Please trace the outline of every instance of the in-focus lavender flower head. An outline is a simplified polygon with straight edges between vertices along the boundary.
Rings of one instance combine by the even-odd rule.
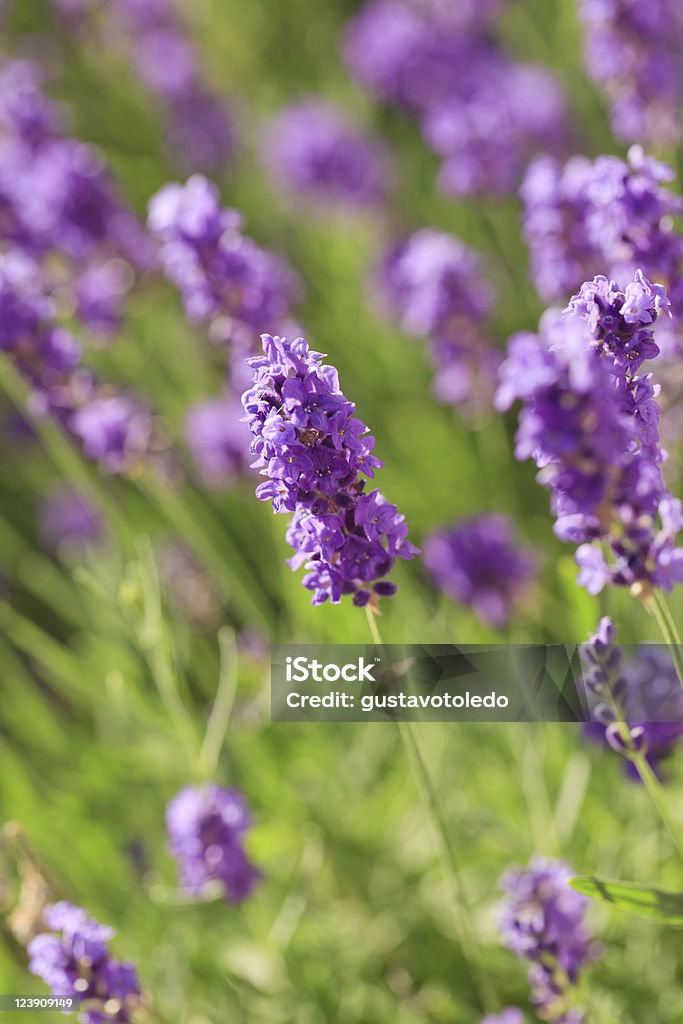
[[[515,535],[514,525],[508,517],[492,514],[483,514],[432,534],[424,542],[424,564],[437,587],[453,600],[469,605],[492,628],[500,629],[504,627],[528,591],[536,573],[536,563],[531,549],[520,545]]]
[[[143,1003],[137,972],[133,964],[118,961],[110,955],[108,944],[115,933],[112,929],[90,918],[84,910],[64,901],[47,907],[44,912],[44,921],[50,931],[37,935],[28,945],[29,969],[49,986],[53,995],[79,997],[83,1006],[79,1018],[85,1024],[105,1024],[110,1021],[119,1024],[131,1024]]]
[[[102,518],[94,507],[78,492],[71,488],[60,485],[52,490],[43,500],[39,509],[39,526],[41,537],[46,546],[53,550],[65,550],[69,553],[77,553],[90,546],[100,544],[104,537],[105,527]]]
[[[397,585],[386,579],[397,557],[410,559],[418,552],[408,540],[405,518],[377,489],[366,493],[364,476],[372,478],[382,463],[373,454],[375,440],[355,414],[355,407],[341,392],[336,369],[323,363],[323,355],[312,351],[302,337],[294,341],[263,334],[263,355],[249,360],[254,372],[253,386],[241,396],[247,422],[254,437],[252,449],[258,460],[254,464],[268,480],[257,488],[257,498],[271,501],[274,512],[294,512],[286,537],[296,554],[288,561],[293,570],[305,566],[304,586],[313,592],[312,604],[339,603],[343,595],[352,595],[356,606],[375,605],[380,597],[393,595]]]
[[[500,358],[490,344],[488,325],[494,304],[494,291],[486,279],[482,262],[478,255],[453,236],[437,230],[424,228],[390,248],[383,259],[377,278],[381,301],[407,334],[429,338],[432,361],[435,367],[434,392],[439,401],[464,407],[474,412],[489,407]]]
[[[675,176],[672,169],[646,156],[639,146],[629,149],[627,162],[611,156],[600,156],[593,162],[582,156],[574,156],[565,165],[549,155],[540,156],[530,165],[521,189],[524,211],[524,234],[530,250],[532,274],[539,293],[545,300],[563,300],[597,273],[606,273],[623,286],[639,267],[651,278],[662,281],[666,286],[675,314],[683,315],[683,239],[671,219],[683,212],[683,199],[664,185]]]
[[[150,200],[148,223],[151,231],[160,241],[161,260],[166,274],[179,288],[188,317],[196,321],[211,321],[220,327],[221,336],[248,348],[253,347],[260,331],[269,326],[274,330],[287,320],[298,291],[296,276],[279,257],[262,249],[242,233],[242,219],[236,211],[222,208],[217,187],[201,175],[192,175],[184,185],[173,183],[165,186]]]
[[[659,444],[657,392],[649,374],[639,374],[642,363],[658,354],[652,328],[658,316],[669,309],[665,291],[639,272],[623,292],[614,282],[600,276],[584,284],[563,315],[551,310],[542,318],[539,335],[521,334],[510,339],[508,360],[503,364],[496,402],[499,409],[508,408],[516,398],[522,401],[516,449],[517,459],[533,458],[539,468],[539,482],[550,488],[558,538],[579,544],[576,558],[581,570],[579,582],[595,594],[607,583],[630,587],[633,593],[647,600],[654,586],[668,590],[683,577],[683,549],[676,548],[676,537],[683,523],[681,504],[668,493],[660,470],[664,455]]]
[[[238,475],[244,473],[250,462],[250,450],[251,434],[244,421],[242,405],[237,398],[226,397],[194,404],[188,411],[185,422],[185,434],[187,443],[193,458],[199,468],[205,483],[210,487],[228,487]]]
[[[365,209],[381,204],[392,185],[393,175],[388,155],[383,146],[355,124],[342,109],[322,100],[307,99],[284,109],[266,126],[262,146],[262,157],[275,184],[290,197],[301,197],[324,208],[331,203],[349,209]]]
[[[237,904],[249,897],[262,875],[249,861],[244,847],[245,837],[252,824],[244,797],[237,790],[222,787],[214,783],[207,783],[200,786],[183,788],[167,805],[166,822],[170,850],[178,863],[182,885],[190,894],[201,895],[212,882],[220,884],[226,901]]]
[[[628,141],[644,141],[662,147],[674,145],[681,140],[680,108],[683,101],[683,14],[677,0],[578,0],[578,11],[584,26],[584,45],[587,71],[592,80],[604,88],[610,103],[612,126],[616,135]]]
[[[589,903],[587,898],[571,889],[567,884],[573,873],[568,865],[562,862],[536,858],[524,869],[511,869],[503,877],[500,883],[506,895],[501,905],[501,933],[505,945],[518,956],[530,963],[529,976],[533,1002],[543,1019],[555,1024],[581,1024],[584,1016],[573,1005],[572,991],[585,967],[595,960],[600,953],[583,920]]]

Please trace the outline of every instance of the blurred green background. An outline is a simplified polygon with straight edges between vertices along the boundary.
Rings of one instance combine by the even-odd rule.
[[[73,468],[79,483],[118,511],[107,548],[74,565],[42,550],[35,520],[40,498],[63,470],[59,447],[22,446],[0,435],[0,567],[11,599],[0,604],[0,817],[23,826],[22,846],[5,842],[0,866],[0,896],[10,907],[17,895],[16,866],[36,858],[55,878],[55,889],[117,928],[117,955],[137,963],[157,1021],[410,1024],[426,1021],[475,1024],[481,1016],[454,930],[451,889],[394,726],[268,726],[267,641],[367,642],[366,615],[350,605],[316,608],[286,564],[285,521],[254,500],[251,481],[225,494],[185,490],[171,507],[142,481],[103,480],[86,463]],[[649,617],[627,596],[611,593],[600,603],[576,587],[572,552],[553,539],[546,492],[534,483],[533,469],[512,459],[513,422],[489,421],[476,431],[432,400],[424,346],[402,337],[375,313],[368,288],[371,268],[389,237],[424,224],[450,230],[484,254],[499,297],[495,334],[500,346],[514,329],[534,328],[542,308],[529,281],[515,200],[449,200],[434,190],[436,163],[407,117],[373,105],[350,81],[338,57],[339,32],[358,4],[333,0],[200,0],[181,5],[214,88],[234,96],[242,140],[236,163],[220,180],[223,200],[244,212],[248,233],[264,246],[283,252],[304,280],[305,294],[297,312],[309,338],[340,370],[342,386],[373,431],[384,465],[378,485],[406,516],[416,544],[433,528],[482,509],[507,512],[542,556],[542,583],[534,600],[509,629],[506,640],[580,642],[607,609],[617,619],[621,640],[655,639]],[[524,966],[499,947],[496,926],[497,879],[509,863],[525,863],[534,852],[565,858],[578,870],[680,887],[680,873],[642,789],[626,781],[615,756],[586,744],[572,726],[441,726],[421,727],[420,738],[443,800],[484,947],[484,961],[497,1001],[528,1006]],[[17,0],[10,10],[4,53],[40,57],[52,72],[51,90],[73,111],[72,133],[103,148],[127,198],[142,216],[152,192],[176,175],[165,159],[158,116],[122,53],[68,36],[39,0]],[[308,92],[339,101],[390,142],[402,181],[386,220],[306,218],[273,195],[255,154],[261,119]],[[257,821],[249,849],[266,880],[245,906],[178,904],[163,828],[164,803],[196,773],[192,752],[201,739],[219,678],[218,628],[223,625],[253,640],[237,644],[236,701],[216,778],[245,791]],[[153,280],[136,294],[122,338],[88,358],[115,380],[142,389],[179,439],[187,404],[220,392],[221,376],[202,332],[188,327],[176,292]],[[590,918],[608,953],[588,975],[585,998],[591,1024],[683,1020],[679,933],[595,907]],[[501,30],[513,54],[553,65],[569,93],[578,148],[587,153],[620,152],[609,133],[604,109],[583,75],[578,30],[571,1],[521,0],[506,7]],[[385,604],[381,627],[385,641],[422,643],[500,639],[469,612],[436,594],[417,561],[397,566],[399,596]],[[189,622],[170,593],[156,593],[151,554],[178,534],[199,543],[217,595],[208,625]],[[0,991],[43,993],[45,989],[26,972],[24,954],[5,930],[0,949]],[[159,676],[172,672],[192,717],[188,753],[159,695]],[[669,796],[677,813],[683,806],[674,784]]]

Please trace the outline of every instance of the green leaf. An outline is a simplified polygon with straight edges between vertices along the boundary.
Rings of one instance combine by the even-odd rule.
[[[617,881],[591,876],[580,876],[573,879],[569,883],[573,889],[590,897],[601,900],[623,910],[660,921],[669,925],[683,927],[683,893],[672,893],[649,886],[636,883]]]

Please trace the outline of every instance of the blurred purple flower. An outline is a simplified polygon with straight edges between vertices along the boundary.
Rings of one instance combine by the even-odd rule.
[[[113,334],[119,327],[123,314],[123,302],[128,291],[133,282],[129,266],[125,261],[116,259],[88,266],[75,279],[76,313],[80,320],[95,334],[107,337]]]
[[[189,408],[185,422],[185,433],[187,444],[207,486],[214,487],[228,487],[239,474],[243,473],[249,464],[251,433],[244,422],[242,406],[238,399],[227,397],[197,403]]]
[[[524,1017],[521,1010],[515,1007],[508,1007],[503,1009],[500,1013],[490,1014],[483,1018],[480,1024],[524,1024]]]
[[[0,69],[0,126],[3,132],[10,134],[33,148],[49,139],[57,137],[61,130],[61,120],[56,105],[46,98],[43,91],[44,76],[39,65],[30,60],[16,60],[5,63]]]
[[[72,488],[59,485],[49,492],[42,502],[39,509],[39,529],[44,544],[53,551],[63,548],[70,552],[79,552],[91,545],[97,545],[102,541],[105,531],[105,525],[99,513],[81,494]]]
[[[381,144],[354,124],[341,108],[317,99],[309,99],[284,108],[265,128],[262,147],[263,159],[276,185],[289,195],[317,203],[323,207],[330,203],[349,208],[364,209],[382,203],[393,182],[388,156]]]
[[[530,155],[540,149],[556,150],[561,149],[565,133],[566,107],[564,93],[551,71],[536,66],[493,61],[481,84],[471,95],[451,98],[430,110],[423,123],[425,138],[432,149],[446,158],[438,178],[445,193],[464,195],[476,193],[509,193],[515,191]]]
[[[148,448],[152,430],[151,413],[136,399],[127,395],[106,395],[94,399],[77,410],[71,419],[71,428],[82,443],[84,452],[87,457],[99,463],[105,471],[115,473],[130,470],[145,454]]]
[[[585,1015],[571,1007],[571,990],[577,983],[584,968],[601,954],[583,921],[589,902],[586,897],[570,889],[567,883],[574,873],[564,862],[536,858],[524,869],[510,869],[500,881],[506,896],[501,905],[501,932],[505,945],[519,957],[530,962],[529,981],[532,991],[532,1001],[543,1018],[553,1024],[582,1024]]]
[[[434,391],[440,401],[456,405],[473,414],[489,408],[500,358],[490,344],[488,326],[494,302],[493,288],[486,282],[480,257],[453,236],[425,227],[391,248],[386,253],[378,274],[378,286],[385,305],[407,334],[429,338],[435,371]]]
[[[629,151],[627,163],[612,156],[602,156],[593,161],[577,155],[563,165],[551,156],[539,156],[530,166],[521,189],[524,211],[524,233],[530,251],[532,274],[539,293],[545,300],[564,300],[586,280],[599,273],[606,273],[623,286],[640,266],[648,276],[665,282],[675,315],[683,315],[683,239],[675,228],[672,218],[683,212],[683,199],[663,186],[675,176],[672,169],[645,156],[641,148],[634,145]],[[673,351],[680,351],[680,344],[676,338]]]
[[[167,135],[170,148],[178,164],[186,170],[224,171],[234,156],[236,137],[232,114],[228,105],[221,96],[208,88],[203,79],[200,59],[182,22],[177,5],[168,0],[115,0],[114,7],[123,25],[129,31],[134,64],[141,81],[162,105],[167,123]]]
[[[355,78],[382,99],[404,106],[418,119],[427,145],[445,159],[439,178],[443,191],[460,195],[476,193],[509,193],[516,188],[529,157],[540,150],[558,151],[566,145],[566,103],[563,88],[550,70],[539,66],[511,62],[490,31],[490,22],[500,4],[412,3],[408,0],[371,0],[347,28],[343,49],[345,60]]]
[[[148,222],[151,232],[159,239],[161,259],[166,275],[180,290],[188,317],[195,321],[212,323],[216,335],[237,344],[242,357],[255,347],[259,333],[265,329],[274,330],[288,318],[298,290],[297,280],[285,262],[275,255],[262,249],[242,233],[242,221],[237,211],[221,208],[217,187],[200,175],[192,175],[185,185],[173,183],[165,186],[150,200]]]
[[[184,788],[169,802],[166,813],[166,823],[169,840],[169,849],[178,862],[183,888],[193,895],[201,895],[209,883],[218,882],[222,886],[225,900],[237,904],[249,897],[262,875],[249,861],[244,848],[245,836],[252,824],[244,798],[237,790],[224,788],[214,783],[207,783],[201,786]]]
[[[355,407],[340,391],[337,370],[322,363],[323,355],[311,351],[303,337],[294,341],[263,335],[263,356],[248,360],[254,371],[253,386],[241,396],[248,425],[255,438],[251,448],[258,458],[254,464],[268,480],[256,489],[258,499],[271,501],[274,512],[294,512],[286,537],[296,554],[288,561],[292,569],[307,568],[302,584],[313,593],[312,604],[339,603],[343,595],[353,595],[354,605],[363,606],[395,593],[396,585],[385,579],[398,557],[410,559],[418,552],[408,540],[405,518],[377,489],[365,494],[365,477],[374,477],[374,469],[383,465],[373,454],[375,439],[367,433],[368,428],[354,416]]]
[[[29,970],[43,980],[55,995],[78,997],[84,1006],[78,1018],[86,1024],[102,1024],[106,1021],[115,1021],[119,1024],[132,1024],[143,1002],[137,973],[133,964],[119,962],[110,956],[108,944],[115,932],[110,927],[100,924],[88,916],[85,911],[66,902],[61,902],[47,907],[44,912],[44,922],[51,931],[37,935],[28,945]]]
[[[423,112],[461,92],[464,83],[470,80],[474,59],[480,51],[480,38],[468,32],[477,21],[485,24],[500,6],[499,2],[455,4],[438,3],[422,4],[404,0],[370,0],[347,26],[343,44],[343,56],[349,69],[358,82],[384,100],[404,106],[415,113]]]
[[[641,141],[654,144],[660,148],[674,145],[681,140],[680,110],[683,99],[683,12],[677,0],[578,0],[578,11],[584,27],[584,45],[587,71],[592,80],[603,87],[609,100],[612,126],[616,135],[628,141]]]
[[[536,575],[536,562],[531,548],[521,546],[516,538],[512,521],[505,516],[492,514],[483,514],[432,534],[424,541],[424,564],[436,585],[451,599],[470,606],[492,628],[501,629],[505,626]]]
[[[42,94],[43,76],[38,66],[30,61],[6,62],[0,69],[0,239],[41,264],[41,287],[60,296],[66,308],[74,308],[92,330],[111,334],[121,319],[125,294],[136,276],[153,267],[155,259],[154,247],[132,211],[120,197],[99,151],[75,139],[64,136],[56,107]]]

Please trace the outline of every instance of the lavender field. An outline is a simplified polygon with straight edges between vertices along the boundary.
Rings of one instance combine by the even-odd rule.
[[[0,1021],[53,1021],[61,1008],[85,1024],[675,1024],[683,1021],[683,505],[683,6],[668,0],[0,0]],[[582,644],[583,684],[595,709],[591,722],[271,723],[270,654],[273,644]]]

